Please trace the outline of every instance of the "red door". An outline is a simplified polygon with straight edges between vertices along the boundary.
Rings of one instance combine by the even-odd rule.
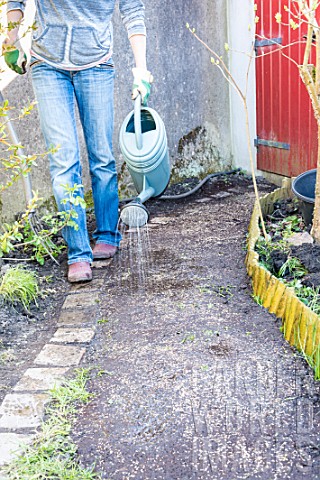
[[[299,74],[297,66],[279,52],[271,53],[278,50],[280,46],[288,45],[296,42],[301,42],[284,49],[283,53],[294,60],[297,64],[302,64],[304,47],[303,43],[307,28],[306,24],[295,30],[289,27],[277,23],[275,17],[277,12],[282,13],[282,21],[288,25],[290,19],[289,14],[285,12],[283,7],[288,4],[293,11],[295,2],[284,0],[257,0],[258,9],[257,15],[260,19],[257,25],[256,52],[257,108],[257,140],[256,138],[258,169],[287,176],[296,176],[304,171],[316,167],[317,141],[317,128],[308,94]]]

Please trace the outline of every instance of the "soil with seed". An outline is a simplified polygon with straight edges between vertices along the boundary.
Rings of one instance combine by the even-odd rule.
[[[254,198],[250,179],[236,175],[210,180],[197,195],[184,200],[172,202],[156,201],[148,203],[151,213],[148,238],[145,231],[140,231],[140,243],[134,232],[125,232],[121,250],[107,269],[95,272],[104,281],[100,291],[100,310],[96,336],[82,364],[93,368],[90,388],[96,397],[83,409],[71,434],[78,445],[81,462],[87,466],[94,464],[103,479],[126,480],[244,480],[315,480],[320,478],[319,428],[320,424],[320,388],[305,360],[283,340],[280,321],[254,302],[244,264],[246,235]],[[271,191],[274,187],[260,181],[260,192]]]
[[[96,336],[82,365],[93,367],[90,388],[96,397],[81,412],[72,434],[79,447],[80,459],[85,466],[94,464],[103,479],[172,480],[305,479],[312,480],[320,478],[319,424],[320,420],[320,388],[304,359],[283,340],[279,321],[254,302],[244,265],[246,235],[254,198],[251,180],[241,175],[211,179],[195,196],[175,202],[154,201],[148,204],[151,214],[148,239],[142,231],[142,245],[133,232],[125,232],[121,250],[108,268],[95,268],[94,277],[102,280]],[[0,310],[0,356],[0,400],[10,390],[54,332],[61,305],[69,288],[65,280],[65,258],[62,269],[48,263],[46,267],[35,267],[42,278],[42,289],[47,289],[47,296],[39,300],[39,307],[30,309],[32,314],[2,306]],[[196,179],[191,179],[172,188],[171,193],[179,193],[195,185]],[[74,293],[92,293],[90,284],[74,288]],[[261,192],[271,191],[274,187],[261,181],[259,187]],[[50,284],[44,278],[52,275]]]

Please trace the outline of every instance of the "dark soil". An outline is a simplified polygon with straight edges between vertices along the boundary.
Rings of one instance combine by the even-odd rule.
[[[251,296],[251,288],[244,265],[246,235],[254,198],[251,182],[247,178],[238,175],[212,180],[194,197],[174,202],[155,201],[148,204],[152,216],[147,233],[143,230],[140,243],[135,233],[125,232],[121,250],[107,270],[97,272],[105,281],[100,293],[101,323],[82,366],[94,367],[90,388],[95,395],[93,401],[82,410],[73,431],[73,438],[78,445],[82,463],[86,466],[94,464],[104,479],[125,480],[241,480],[315,480],[320,478],[319,428],[320,424],[320,386],[313,380],[313,373],[301,356],[284,341],[279,321],[254,302]],[[275,188],[261,181],[260,192],[269,191]]]
[[[26,369],[32,364],[34,359],[44,345],[51,337],[56,328],[57,314],[63,301],[68,288],[65,276],[66,266],[66,259],[61,257],[61,268],[48,259],[44,266],[29,262],[24,267],[36,272],[41,292],[37,301],[38,306],[34,305],[30,306],[30,313],[26,312],[20,305],[10,306],[1,303],[0,312],[0,402],[21,377]],[[9,267],[16,266],[17,262],[13,260],[2,263],[2,273]]]

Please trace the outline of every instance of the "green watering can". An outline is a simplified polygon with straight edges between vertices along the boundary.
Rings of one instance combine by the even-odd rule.
[[[123,222],[130,227],[139,227],[145,225],[149,217],[149,213],[143,203],[152,197],[158,197],[162,195],[167,188],[170,178],[170,162],[167,144],[167,138],[164,123],[156,111],[150,108],[141,105],[141,99],[140,94],[135,101],[134,110],[128,114],[123,123],[120,130],[120,148],[133,181],[138,194],[136,198],[122,208],[120,217]]]

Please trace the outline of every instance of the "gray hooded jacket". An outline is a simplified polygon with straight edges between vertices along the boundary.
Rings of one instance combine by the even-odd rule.
[[[57,67],[72,70],[84,69],[108,60],[112,56],[113,37],[111,20],[116,0],[36,0],[36,20],[37,29],[33,35],[31,54],[37,58]],[[120,12],[129,37],[136,34],[145,34],[144,13],[144,6],[141,0],[119,0]],[[24,11],[27,0],[8,0],[7,11],[16,10]]]

